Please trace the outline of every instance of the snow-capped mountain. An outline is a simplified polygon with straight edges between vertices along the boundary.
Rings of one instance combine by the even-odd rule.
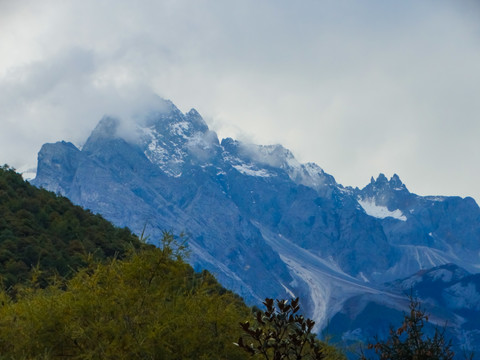
[[[315,164],[300,164],[290,151],[280,145],[262,146],[248,144],[229,138],[220,141],[194,109],[183,115],[171,102],[165,102],[165,109],[141,119],[127,132],[119,120],[107,117],[101,120],[81,149],[69,143],[45,144],[39,152],[37,174],[34,184],[67,196],[75,203],[97,212],[118,225],[127,226],[139,235],[145,227],[151,239],[158,239],[163,230],[187,234],[191,255],[189,260],[196,269],[207,269],[215,274],[222,284],[240,294],[250,303],[257,303],[265,297],[286,298],[299,295],[309,315],[313,317],[320,330],[330,320],[345,314],[361,314],[365,305],[381,303],[384,309],[402,311],[407,299],[398,289],[383,283],[405,278],[416,272],[450,263],[459,264],[466,272],[475,273],[480,265],[480,209],[473,199],[453,197],[423,197],[410,193],[396,174],[389,180],[381,174],[362,190],[342,186]],[[463,306],[460,294],[470,294],[472,287],[459,285],[441,294],[445,302],[440,304],[449,315],[454,307],[445,305],[449,301]],[[348,337],[352,330],[339,325],[339,329]],[[473,312],[480,310],[468,303]]]

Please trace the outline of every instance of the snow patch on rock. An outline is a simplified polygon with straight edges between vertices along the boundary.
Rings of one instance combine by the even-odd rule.
[[[248,176],[263,177],[268,177],[275,176],[267,171],[268,170],[262,169],[255,169],[253,166],[245,164],[240,164],[238,165],[232,165],[236,170],[243,174]]]
[[[407,221],[407,217],[403,214],[401,210],[397,209],[398,210],[390,211],[386,206],[380,206],[376,205],[374,199],[358,199],[357,201],[364,210],[367,215],[377,218],[382,219],[389,217],[395,218],[395,219],[403,221]]]

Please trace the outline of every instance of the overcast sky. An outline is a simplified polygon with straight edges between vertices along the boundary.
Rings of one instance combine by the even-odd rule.
[[[371,177],[383,173],[389,177],[397,173],[410,190],[421,195],[448,195],[471,196],[480,201],[480,6],[478,1],[409,0],[395,1],[379,0],[375,1],[191,0],[130,1],[108,0],[50,1],[0,1],[0,164],[7,163],[18,168],[35,165],[37,153],[43,143],[66,140],[80,146],[101,117],[106,113],[128,118],[133,112],[151,105],[155,94],[172,101],[184,112],[195,107],[220,138],[228,136],[259,144],[280,143],[291,150],[299,160],[315,162],[345,186],[365,186]]]

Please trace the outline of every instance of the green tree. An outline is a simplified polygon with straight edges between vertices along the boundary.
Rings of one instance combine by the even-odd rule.
[[[452,360],[454,357],[454,353],[451,348],[452,346],[451,341],[445,339],[444,332],[436,328],[433,337],[426,335],[423,329],[428,320],[428,316],[420,306],[420,302],[416,299],[410,296],[409,312],[404,315],[404,319],[402,325],[397,329],[391,327],[389,337],[385,341],[376,339],[376,343],[367,345],[369,349],[373,349],[380,360],[403,360],[407,359],[420,360]],[[363,353],[359,359],[363,360],[367,359]]]
[[[301,315],[299,315],[299,298],[293,299],[290,303],[286,300],[275,300],[267,298],[263,303],[266,307],[266,311],[260,311],[256,312],[253,324],[249,321],[240,323],[244,335],[239,338],[237,345],[251,355],[270,360],[291,360],[310,359],[314,360],[329,359],[344,359],[344,356],[336,349],[316,339],[316,335],[312,332],[315,324],[314,320],[306,319]]]

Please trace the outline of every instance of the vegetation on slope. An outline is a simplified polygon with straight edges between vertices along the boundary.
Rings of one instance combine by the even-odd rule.
[[[101,217],[72,204],[67,198],[57,196],[53,193],[32,186],[7,165],[0,167],[0,276],[4,286],[8,288],[16,284],[24,283],[31,278],[32,269],[40,269],[40,285],[45,286],[49,278],[55,275],[66,276],[73,274],[76,269],[86,265],[86,255],[90,254],[99,259],[124,255],[128,247],[140,248],[141,242],[127,229],[119,229]]]
[[[0,312],[0,352],[11,358],[32,358],[41,354],[46,358],[105,359],[213,359],[219,358],[240,359],[245,357],[231,342],[239,333],[238,323],[249,315],[249,310],[237,296],[221,288],[209,272],[195,273],[189,265],[171,256],[171,250],[151,247],[140,251],[135,251],[125,260],[114,259],[105,264],[93,262],[63,284],[55,284],[43,289],[25,288],[13,302],[4,292]]]

